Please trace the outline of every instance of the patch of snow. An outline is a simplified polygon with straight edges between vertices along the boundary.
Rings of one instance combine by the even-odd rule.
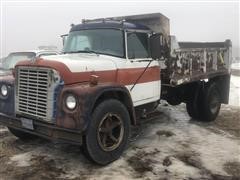
[[[28,152],[26,153],[15,155],[14,156],[10,158],[10,162],[8,163],[16,163],[16,166],[21,167],[26,167],[31,166],[30,160],[31,162],[32,154]]]
[[[191,128],[195,133],[196,134],[192,136],[199,142],[197,143],[192,145],[192,149],[200,154],[202,162],[203,162],[203,166],[210,170],[216,174],[224,174],[223,166],[226,162],[230,161],[231,162],[240,162],[240,155],[239,157],[240,149],[240,144],[238,141],[228,138],[229,137],[220,136],[214,133],[210,133],[209,134],[207,130],[203,130],[207,132],[200,132],[198,128],[194,129],[195,128]],[[227,175],[226,172],[225,175]]]
[[[237,76],[231,75],[231,82],[236,88],[240,88],[240,76]]]
[[[230,105],[239,106],[240,106],[240,76],[237,76],[231,75],[230,89],[229,102]]]
[[[233,63],[231,66],[232,69],[240,70],[240,63]]]
[[[166,107],[160,106],[159,111],[164,112],[159,118],[155,120],[142,125],[142,131],[138,139],[130,144],[130,147],[128,148],[120,159],[107,166],[99,168],[94,166],[83,157],[82,154],[76,154],[76,152],[68,153],[59,150],[60,146],[56,149],[45,147],[41,149],[41,155],[46,154],[53,159],[58,161],[62,169],[67,169],[67,174],[62,174],[61,178],[66,179],[73,179],[82,176],[91,179],[112,179],[112,177],[119,179],[139,178],[140,172],[136,171],[128,162],[130,157],[138,156],[138,152],[143,152],[144,156],[141,157],[139,164],[146,163],[150,163],[152,170],[143,173],[143,177],[147,177],[150,179],[157,179],[160,177],[166,177],[170,179],[188,179],[189,177],[199,179],[202,177],[202,171],[201,166],[211,173],[215,174],[228,175],[223,169],[225,162],[240,162],[240,142],[227,134],[215,133],[207,129],[203,126],[191,121],[185,110],[184,104],[176,107]],[[179,155],[184,154],[189,154],[193,153],[194,158],[199,159],[200,167],[195,167],[190,164],[190,165],[178,158]],[[158,135],[159,131],[175,132],[170,137]],[[167,166],[163,166],[163,162],[166,157],[170,157],[171,165]],[[157,148],[157,153],[152,154],[152,152],[156,152]]]
[[[192,121],[187,114],[184,103],[176,107],[168,106],[159,106],[157,111],[160,111],[159,117],[148,122],[144,122],[139,129],[140,136],[134,141],[130,143],[129,147],[123,154],[120,159],[106,166],[102,167],[97,166],[88,161],[83,155],[79,147],[65,144],[56,144],[49,142],[33,145],[29,152],[15,155],[9,159],[11,163],[19,167],[27,167],[32,165],[32,157],[42,156],[54,161],[53,165],[64,171],[58,176],[62,179],[98,179],[102,180],[111,179],[139,179],[143,179],[147,178],[155,180],[161,178],[181,180],[184,179],[203,179],[203,172],[228,176],[224,169],[225,162],[240,162],[240,140],[226,133],[211,131],[206,124]],[[144,167],[145,163],[148,169],[143,172],[135,167],[139,165]],[[171,162],[168,166],[163,163],[167,156]],[[135,165],[130,163],[129,160],[134,157],[137,159]],[[193,159],[193,163],[185,162],[189,157]],[[230,106],[226,106],[225,109],[230,112],[231,110]],[[183,154],[187,157],[180,158]],[[162,135],[167,132],[170,135]],[[208,173],[204,177],[208,178]]]
[[[0,131],[0,133],[3,133],[8,131],[8,129],[6,128],[1,128]]]
[[[173,172],[173,176],[175,176],[177,178],[181,177],[183,179],[188,179],[188,177],[200,178],[201,177],[197,175],[201,172],[198,171],[200,170],[191,166],[186,166],[186,164],[183,164],[185,163],[175,158],[171,158],[172,165],[170,166],[169,166],[168,170],[171,172]]]

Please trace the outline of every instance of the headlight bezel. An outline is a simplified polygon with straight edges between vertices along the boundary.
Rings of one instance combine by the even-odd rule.
[[[7,84],[1,84],[0,87],[0,97],[4,99],[6,99],[9,95],[9,88]]]
[[[70,93],[66,95],[64,99],[65,106],[68,110],[73,111],[77,108],[78,104],[76,96],[73,94]]]

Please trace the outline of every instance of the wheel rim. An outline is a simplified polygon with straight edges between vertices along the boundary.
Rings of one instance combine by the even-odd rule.
[[[122,141],[124,132],[123,122],[121,118],[117,115],[115,114],[109,113],[105,115],[100,122],[99,126],[98,127],[97,136],[98,142],[101,148],[105,151],[112,151],[119,147]]]
[[[215,114],[218,110],[220,106],[220,103],[217,92],[214,92],[212,95],[212,97],[210,101],[210,110],[212,114]]]

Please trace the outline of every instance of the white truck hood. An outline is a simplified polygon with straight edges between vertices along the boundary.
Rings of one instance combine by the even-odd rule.
[[[102,55],[91,54],[83,53],[77,53],[73,54],[66,54],[50,56],[44,57],[44,59],[53,61],[57,61],[62,63],[66,65],[71,72],[84,72],[95,71],[99,71],[116,70],[117,68],[115,61],[116,62],[122,59],[120,58],[110,56]]]

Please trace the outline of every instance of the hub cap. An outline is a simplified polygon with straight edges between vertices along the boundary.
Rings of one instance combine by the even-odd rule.
[[[105,115],[100,122],[97,133],[97,136],[98,142],[101,148],[105,151],[110,151],[114,150],[119,146],[122,141],[124,132],[123,124],[122,120],[118,115],[109,113]]]

